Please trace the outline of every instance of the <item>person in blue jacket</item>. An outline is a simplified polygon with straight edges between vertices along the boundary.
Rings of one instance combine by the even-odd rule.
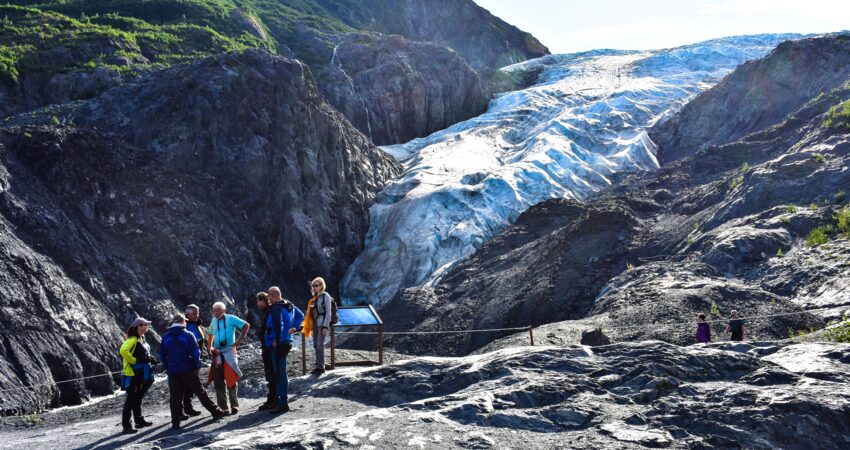
[[[190,392],[197,396],[201,403],[213,416],[217,420],[227,415],[210,398],[202,386],[199,378],[200,360],[200,350],[194,335],[186,329],[187,318],[181,314],[176,314],[172,320],[172,324],[167,331],[163,334],[160,355],[162,363],[168,375],[170,394],[170,407],[172,419],[172,429],[180,429],[180,421],[187,420],[188,416],[183,414],[183,400],[186,392]]]
[[[276,374],[278,378],[277,383],[277,398],[276,407],[269,411],[277,414],[289,412],[288,399],[288,380],[286,362],[286,357],[292,347],[292,335],[300,330],[304,317],[303,312],[290,302],[283,299],[280,289],[275,286],[268,289],[268,296],[270,305],[266,323],[266,329],[264,340],[267,347],[272,349]]]

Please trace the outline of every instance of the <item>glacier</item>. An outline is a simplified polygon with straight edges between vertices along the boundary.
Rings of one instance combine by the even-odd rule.
[[[538,73],[536,85],[496,96],[484,114],[424,137],[403,144],[381,147],[404,165],[402,176],[387,185],[370,210],[370,228],[365,239],[365,248],[350,267],[341,283],[344,304],[384,304],[401,288],[435,283],[446,271],[512,223],[528,207],[551,198],[583,199],[610,184],[610,176],[619,172],[657,169],[656,148],[645,130],[674,113],[697,94],[711,87],[738,65],[767,54],[782,41],[803,37],[793,33],[721,38],[690,45],[653,51],[597,50],[575,54],[551,55],[502,68],[506,74]]]

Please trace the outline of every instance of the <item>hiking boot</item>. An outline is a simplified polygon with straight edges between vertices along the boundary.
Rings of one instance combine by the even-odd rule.
[[[189,419],[189,416],[184,414],[181,415],[174,418],[174,421],[185,421]]]
[[[135,420],[135,424],[136,428],[142,428],[147,427],[153,425],[153,423],[143,418],[142,418]]]
[[[216,409],[211,412],[212,416],[214,420],[219,420],[227,416],[226,412],[220,409]]]
[[[290,411],[290,409],[288,405],[282,405],[281,406],[277,406],[273,409],[269,412],[275,414],[280,414],[285,413]]]
[[[123,429],[122,434],[132,434],[137,433],[137,430],[131,426],[124,426]]]
[[[239,408],[237,407],[232,407],[230,411],[231,416],[232,415],[234,415],[238,414],[239,410]]]
[[[193,417],[199,416],[203,413],[192,408],[191,409],[187,409],[184,411],[186,415]]]
[[[320,375],[325,372],[325,369],[320,368],[316,368],[310,373],[313,375]]]
[[[173,422],[171,428],[171,430],[178,430],[182,427],[181,426],[180,422]]]
[[[266,410],[270,410],[274,408],[275,408],[275,404],[270,402],[268,402],[263,404],[258,407],[258,410],[262,411]]]

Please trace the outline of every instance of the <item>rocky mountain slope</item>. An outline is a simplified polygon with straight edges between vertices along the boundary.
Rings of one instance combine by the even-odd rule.
[[[719,39],[665,50],[641,52],[605,50],[568,55],[552,55],[505,68],[507,73],[536,73],[537,83],[524,89],[507,93],[492,101],[487,113],[421,139],[384,148],[404,162],[404,176],[387,186],[373,210],[366,249],[346,275],[343,292],[346,302],[383,304],[402,288],[434,283],[451,268],[510,225],[527,208],[550,198],[584,199],[609,185],[615,173],[658,168],[656,149],[646,130],[683,106],[693,96],[711,86],[743,62],[765,55],[784,39],[799,37],[794,35],[760,35]],[[399,268],[387,273],[386,266]]]
[[[658,158],[663,164],[692,154],[711,145],[719,145],[734,141],[748,134],[780,122],[789,113],[797,109],[810,100],[837,87],[846,80],[850,67],[850,60],[846,56],[850,48],[850,35],[840,34],[831,38],[793,40],[782,43],[773,51],[770,57],[746,63],[731,76],[727,77],[714,88],[699,95],[673,118],[654,127],[650,132],[650,136],[659,148]]]
[[[224,301],[246,313],[256,290],[280,283],[286,295],[303,301],[307,280],[321,273],[336,280],[361,249],[368,222],[367,210],[386,181],[398,173],[398,166],[324,101],[305,64],[254,49],[210,58],[150,74],[135,82],[123,84],[92,100],[62,105],[16,116],[0,128],[2,191],[0,197],[4,246],[0,327],[0,389],[104,373],[120,367],[116,350],[121,341],[121,327],[138,315],[153,319],[160,330],[174,311],[190,303],[200,303],[206,312],[214,301]],[[80,383],[0,394],[0,412],[39,409],[45,405],[72,404],[91,393],[112,392],[108,379],[99,378]]]
[[[86,99],[149,70],[226,51],[258,47],[307,62],[327,99],[345,114],[353,124],[376,143],[387,144],[425,135],[482,112],[489,98],[491,81],[495,68],[549,53],[536,39],[493,16],[470,0],[441,2],[440,9],[423,0],[344,2],[325,0],[235,0],[63,1],[16,0],[0,8],[0,41],[5,49],[0,54],[0,115],[8,115],[48,104]]]
[[[600,347],[568,346],[513,347],[461,358],[412,358],[381,367],[340,369],[317,377],[298,377],[291,382],[292,411],[280,417],[253,409],[264,392],[248,382],[243,387],[245,409],[237,415],[216,423],[203,416],[191,419],[179,433],[169,431],[162,382],[155,385],[145,404],[155,425],[132,437],[118,434],[120,402],[113,399],[85,407],[45,414],[42,421],[27,428],[0,430],[0,440],[16,448],[34,449],[55,443],[58,434],[66,445],[78,448],[104,446],[139,449],[155,447],[254,448],[533,448],[627,449],[636,448],[806,448],[841,449],[850,444],[850,393],[847,372],[850,367],[850,349],[847,345],[782,342],[681,347],[653,340]],[[249,371],[259,377],[257,365],[246,362]]]
[[[380,311],[385,322],[400,329],[446,329],[445,317],[451,317],[452,328],[490,328],[536,325],[563,320],[582,320],[583,327],[595,322],[608,328],[628,325],[628,331],[616,331],[617,337],[628,340],[654,338],[682,344],[693,342],[693,318],[698,312],[725,315],[733,308],[752,316],[787,312],[782,317],[751,321],[751,330],[758,339],[778,339],[798,330],[822,327],[824,319],[839,317],[846,308],[850,261],[850,214],[845,191],[850,184],[847,168],[850,145],[850,86],[847,82],[788,113],[782,122],[725,145],[715,145],[650,172],[622,174],[611,187],[579,203],[571,200],[549,200],[527,210],[513,225],[448,272],[436,286],[403,290]],[[397,349],[455,354],[469,352],[506,333],[487,333],[432,340],[403,336],[392,339]],[[835,50],[829,70],[845,66],[844,35],[814,38],[802,45]],[[754,87],[740,83],[731,91],[725,81],[694,101],[704,105],[707,98],[739,98]],[[794,78],[817,78],[822,66],[795,65]],[[776,51],[755,65],[772,68],[772,59],[788,57],[787,51]],[[774,107],[772,101],[750,107],[758,115]],[[753,63],[734,71],[728,78],[741,79],[740,72],[750,73]],[[811,313],[800,310],[803,306],[826,307]],[[715,322],[715,336],[722,331],[724,324]],[[685,322],[672,328],[652,325]],[[685,121],[687,108],[675,120]]]

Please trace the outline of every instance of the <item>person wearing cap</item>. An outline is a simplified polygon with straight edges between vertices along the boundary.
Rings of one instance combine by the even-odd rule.
[[[202,357],[208,353],[206,349],[206,342],[203,322],[199,316],[200,308],[194,304],[190,304],[185,308],[186,322],[186,331],[190,332],[195,338]],[[188,389],[184,391],[183,406],[183,414],[190,416],[197,416],[202,413],[194,409],[192,403],[193,391]]]
[[[180,313],[173,317],[171,326],[163,335],[160,356],[168,376],[170,395],[170,406],[172,421],[172,429],[179,429],[181,421],[186,420],[190,417],[183,414],[183,402],[188,392],[197,396],[201,403],[213,416],[217,420],[225,416],[225,412],[218,408],[213,402],[202,387],[199,377],[200,359],[200,350],[193,334],[186,329],[187,318]]]
[[[151,365],[160,363],[150,354],[150,346],[146,342],[144,336],[148,330],[151,322],[141,318],[137,318],[126,332],[127,338],[120,348],[120,354],[123,360],[123,372],[122,387],[127,393],[122,413],[123,434],[136,433],[136,429],[153,425],[142,416],[141,405],[144,395],[153,383],[153,370]],[[136,428],[134,428],[130,420],[132,414]]]
[[[226,314],[226,304],[217,301],[213,306],[213,315],[215,316],[207,330],[208,340],[213,358],[207,384],[211,381],[215,384],[217,404],[224,412],[229,410],[231,414],[237,414],[239,410],[237,384],[242,375],[238,362],[237,350],[248,333],[250,326],[247,322],[233,315]],[[236,338],[236,330],[240,330],[240,336]],[[230,405],[228,409],[228,398]]]

